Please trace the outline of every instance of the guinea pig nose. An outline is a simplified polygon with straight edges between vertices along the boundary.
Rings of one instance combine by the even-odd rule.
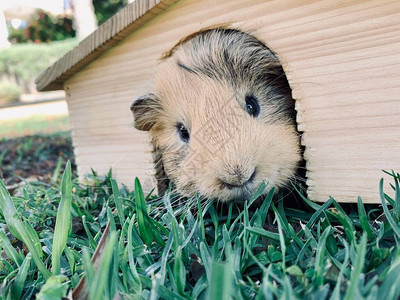
[[[239,188],[243,187],[249,183],[251,183],[255,177],[256,171],[254,170],[252,174],[247,178],[243,179],[239,178],[231,178],[230,180],[226,179],[223,180],[219,178],[219,179],[221,186],[221,187],[226,188],[230,190],[235,188]]]

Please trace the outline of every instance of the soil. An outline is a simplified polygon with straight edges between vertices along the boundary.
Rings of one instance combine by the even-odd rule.
[[[72,141],[69,133],[60,133],[52,135],[40,135],[28,136],[12,139],[4,139],[0,140],[0,177],[6,186],[10,186],[17,185],[25,180],[32,181],[50,182],[57,165],[60,158],[62,162],[61,171],[63,170],[67,161],[70,160],[72,165],[72,170],[76,172],[76,167],[74,159]]]

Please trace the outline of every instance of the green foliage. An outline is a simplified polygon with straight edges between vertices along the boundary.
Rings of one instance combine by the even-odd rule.
[[[18,100],[21,94],[21,90],[19,86],[11,82],[5,81],[1,82],[0,83],[0,106],[9,104],[13,102]]]
[[[64,16],[53,16],[46,12],[42,10],[37,10],[32,17],[28,24],[26,28],[22,29],[14,29],[11,27],[8,39],[13,43],[20,43],[33,42],[37,43],[54,41],[58,41],[66,39],[75,37],[75,31],[73,28],[72,19]]]
[[[64,276],[60,275],[56,275],[56,276],[49,277],[45,283],[42,287],[40,291],[36,296],[36,299],[41,300],[54,300],[59,299],[59,300],[63,299],[66,295],[68,289],[68,285],[66,281],[68,280],[68,278]]]
[[[127,5],[128,1],[126,0],[106,0],[108,1],[100,0],[92,0],[93,4],[97,21],[98,21],[99,26],[100,25],[106,21],[116,13],[120,10]]]
[[[42,250],[40,246],[39,238],[29,223],[22,221],[18,215],[12,200],[5,186],[0,179],[0,209],[4,218],[5,223],[6,223],[11,234],[24,243],[28,249],[42,276],[46,279],[50,276],[50,272],[46,268],[42,260],[43,256]]]
[[[304,210],[284,207],[281,196],[271,190],[261,203],[254,197],[239,207],[232,203],[222,206],[211,202],[203,207],[197,198],[183,200],[179,197],[170,193],[161,198],[144,195],[139,181],[135,179],[135,192],[129,192],[125,186],[118,187],[110,172],[103,178],[94,173],[86,180],[92,183],[81,187],[74,178],[71,183],[71,171],[67,165],[61,183],[54,182],[49,185],[33,183],[23,188],[16,197],[11,197],[4,186],[0,184],[0,223],[6,224],[0,233],[0,248],[4,250],[0,263],[0,279],[2,283],[2,299],[9,299],[20,295],[27,300],[37,294],[38,299],[60,299],[66,295],[67,289],[76,287],[80,278],[85,274],[89,299],[113,299],[117,294],[124,299],[282,299],[397,299],[400,294],[400,249],[397,235],[400,219],[400,175],[392,172],[394,198],[383,192],[383,183],[379,189],[383,208],[376,206],[364,206],[362,202],[345,209],[332,198],[321,206],[304,198]],[[100,240],[101,233],[109,222],[110,232],[100,261],[93,265],[90,259]],[[56,246],[58,233],[62,236],[60,246]],[[53,231],[54,224],[67,224],[71,219],[71,225],[57,226]],[[50,269],[57,275],[50,276]],[[28,206],[29,201],[37,205]]]
[[[29,91],[30,86],[36,77],[59,58],[74,47],[78,42],[75,38],[63,41],[50,43],[51,44],[23,44],[13,45],[12,47],[4,49],[0,49],[0,77],[15,78],[18,84],[25,92]]]

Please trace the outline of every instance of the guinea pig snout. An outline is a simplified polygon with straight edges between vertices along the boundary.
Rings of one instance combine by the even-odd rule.
[[[241,188],[252,182],[255,178],[256,172],[255,168],[247,170],[238,165],[233,168],[222,174],[219,176],[218,180],[222,188],[226,188],[230,190],[236,188]]]

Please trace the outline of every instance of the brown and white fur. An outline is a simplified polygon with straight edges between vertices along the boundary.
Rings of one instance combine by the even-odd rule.
[[[178,193],[185,196],[192,196],[197,193],[204,198],[215,198],[221,201],[227,201],[251,196],[263,181],[268,185],[266,192],[272,187],[279,188],[285,186],[294,175],[301,159],[299,136],[296,130],[294,103],[289,85],[281,65],[276,55],[260,41],[252,35],[235,29],[217,28],[202,31],[187,38],[175,46],[163,59],[155,75],[155,84],[154,91],[135,100],[131,106],[137,129],[150,132],[155,152],[155,161],[159,184],[159,192],[163,192],[168,181],[172,181]]]

